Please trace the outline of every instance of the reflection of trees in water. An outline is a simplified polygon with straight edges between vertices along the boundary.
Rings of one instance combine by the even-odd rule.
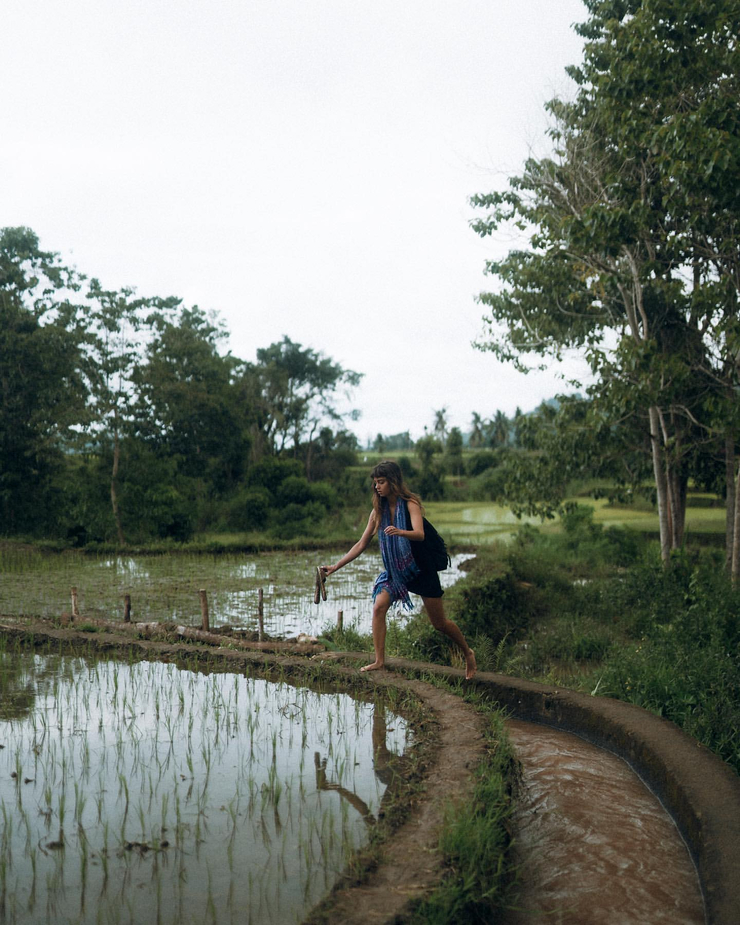
[[[60,676],[59,658],[46,657],[38,659],[32,654],[19,652],[11,653],[5,652],[0,654],[0,720],[19,720],[31,715],[36,705],[36,696],[54,683]],[[65,666],[65,672],[72,673],[72,665]]]
[[[21,719],[31,714],[34,708],[36,691],[33,671],[28,671],[29,665],[18,656],[13,657],[4,653],[0,658],[0,720],[12,720]]]
[[[399,766],[403,761],[403,756],[397,755],[387,748],[387,729],[386,708],[384,704],[375,702],[372,723],[373,768],[376,778],[386,785],[386,791],[382,799],[383,803],[390,791],[391,785],[399,779]],[[318,790],[335,791],[356,809],[369,826],[377,821],[370,811],[368,805],[353,791],[338,783],[330,782],[327,778],[326,772],[327,758],[321,759],[320,753],[316,752],[314,756],[316,775],[316,785]]]

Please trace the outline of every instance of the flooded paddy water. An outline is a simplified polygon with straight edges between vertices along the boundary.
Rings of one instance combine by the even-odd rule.
[[[410,744],[410,725],[381,701],[366,702],[342,693],[325,693],[236,674],[189,671],[172,664],[107,660],[1,651],[0,662],[0,922],[143,923],[296,922],[331,889],[353,851],[367,841],[397,759]]]
[[[264,592],[264,629],[270,635],[318,634],[326,626],[336,624],[338,610],[343,611],[345,625],[370,633],[372,609],[371,594],[373,580],[383,568],[378,552],[368,552],[327,580],[328,601],[314,604],[315,565],[334,562],[346,550],[232,555],[89,556],[74,553],[46,554],[35,551],[1,550],[0,555],[0,616],[55,617],[70,609],[70,587],[77,587],[81,617],[122,619],[124,594],[132,595],[132,620],[139,622],[170,621],[193,625],[200,622],[199,589],[207,589],[211,626],[229,625],[256,630],[259,588]],[[440,573],[443,587],[448,587],[460,577],[459,564],[470,555],[453,556],[452,568]],[[422,600],[413,598],[418,610]]]

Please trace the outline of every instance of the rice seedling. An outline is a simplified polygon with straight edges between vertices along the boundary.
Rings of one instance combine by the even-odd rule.
[[[0,888],[16,898],[10,921],[35,922],[42,908],[50,921],[100,922],[137,921],[188,922],[245,920],[275,922],[296,920],[329,889],[351,853],[367,839],[366,819],[355,807],[358,801],[376,815],[386,786],[376,777],[373,731],[375,704],[245,676],[187,671],[171,664],[109,661],[11,652],[0,647],[0,669],[9,684],[30,686],[34,693],[23,716],[0,717],[0,732],[5,749],[0,750]],[[385,744],[398,754],[407,746],[408,725],[395,716]],[[320,749],[323,756],[320,788],[311,756]],[[356,772],[349,788],[349,767]]]

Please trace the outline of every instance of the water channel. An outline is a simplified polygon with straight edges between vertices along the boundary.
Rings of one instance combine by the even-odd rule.
[[[571,734],[545,726],[510,719],[506,727],[522,768],[521,788],[513,822],[520,888],[517,909],[507,915],[504,925],[704,925],[705,916],[697,873],[680,833],[656,797],[622,759]]]

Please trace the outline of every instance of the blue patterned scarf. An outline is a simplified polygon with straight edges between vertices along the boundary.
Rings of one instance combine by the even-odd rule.
[[[391,524],[389,503],[384,498],[381,503],[381,522],[378,534],[382,558],[385,569],[376,579],[373,589],[373,601],[382,590],[387,591],[393,603],[398,601],[405,609],[412,610],[413,606],[406,585],[419,574],[419,569],[413,557],[409,540],[403,536],[387,536],[384,531]],[[397,498],[396,503],[394,524],[398,529],[407,530],[407,505],[405,499]]]

